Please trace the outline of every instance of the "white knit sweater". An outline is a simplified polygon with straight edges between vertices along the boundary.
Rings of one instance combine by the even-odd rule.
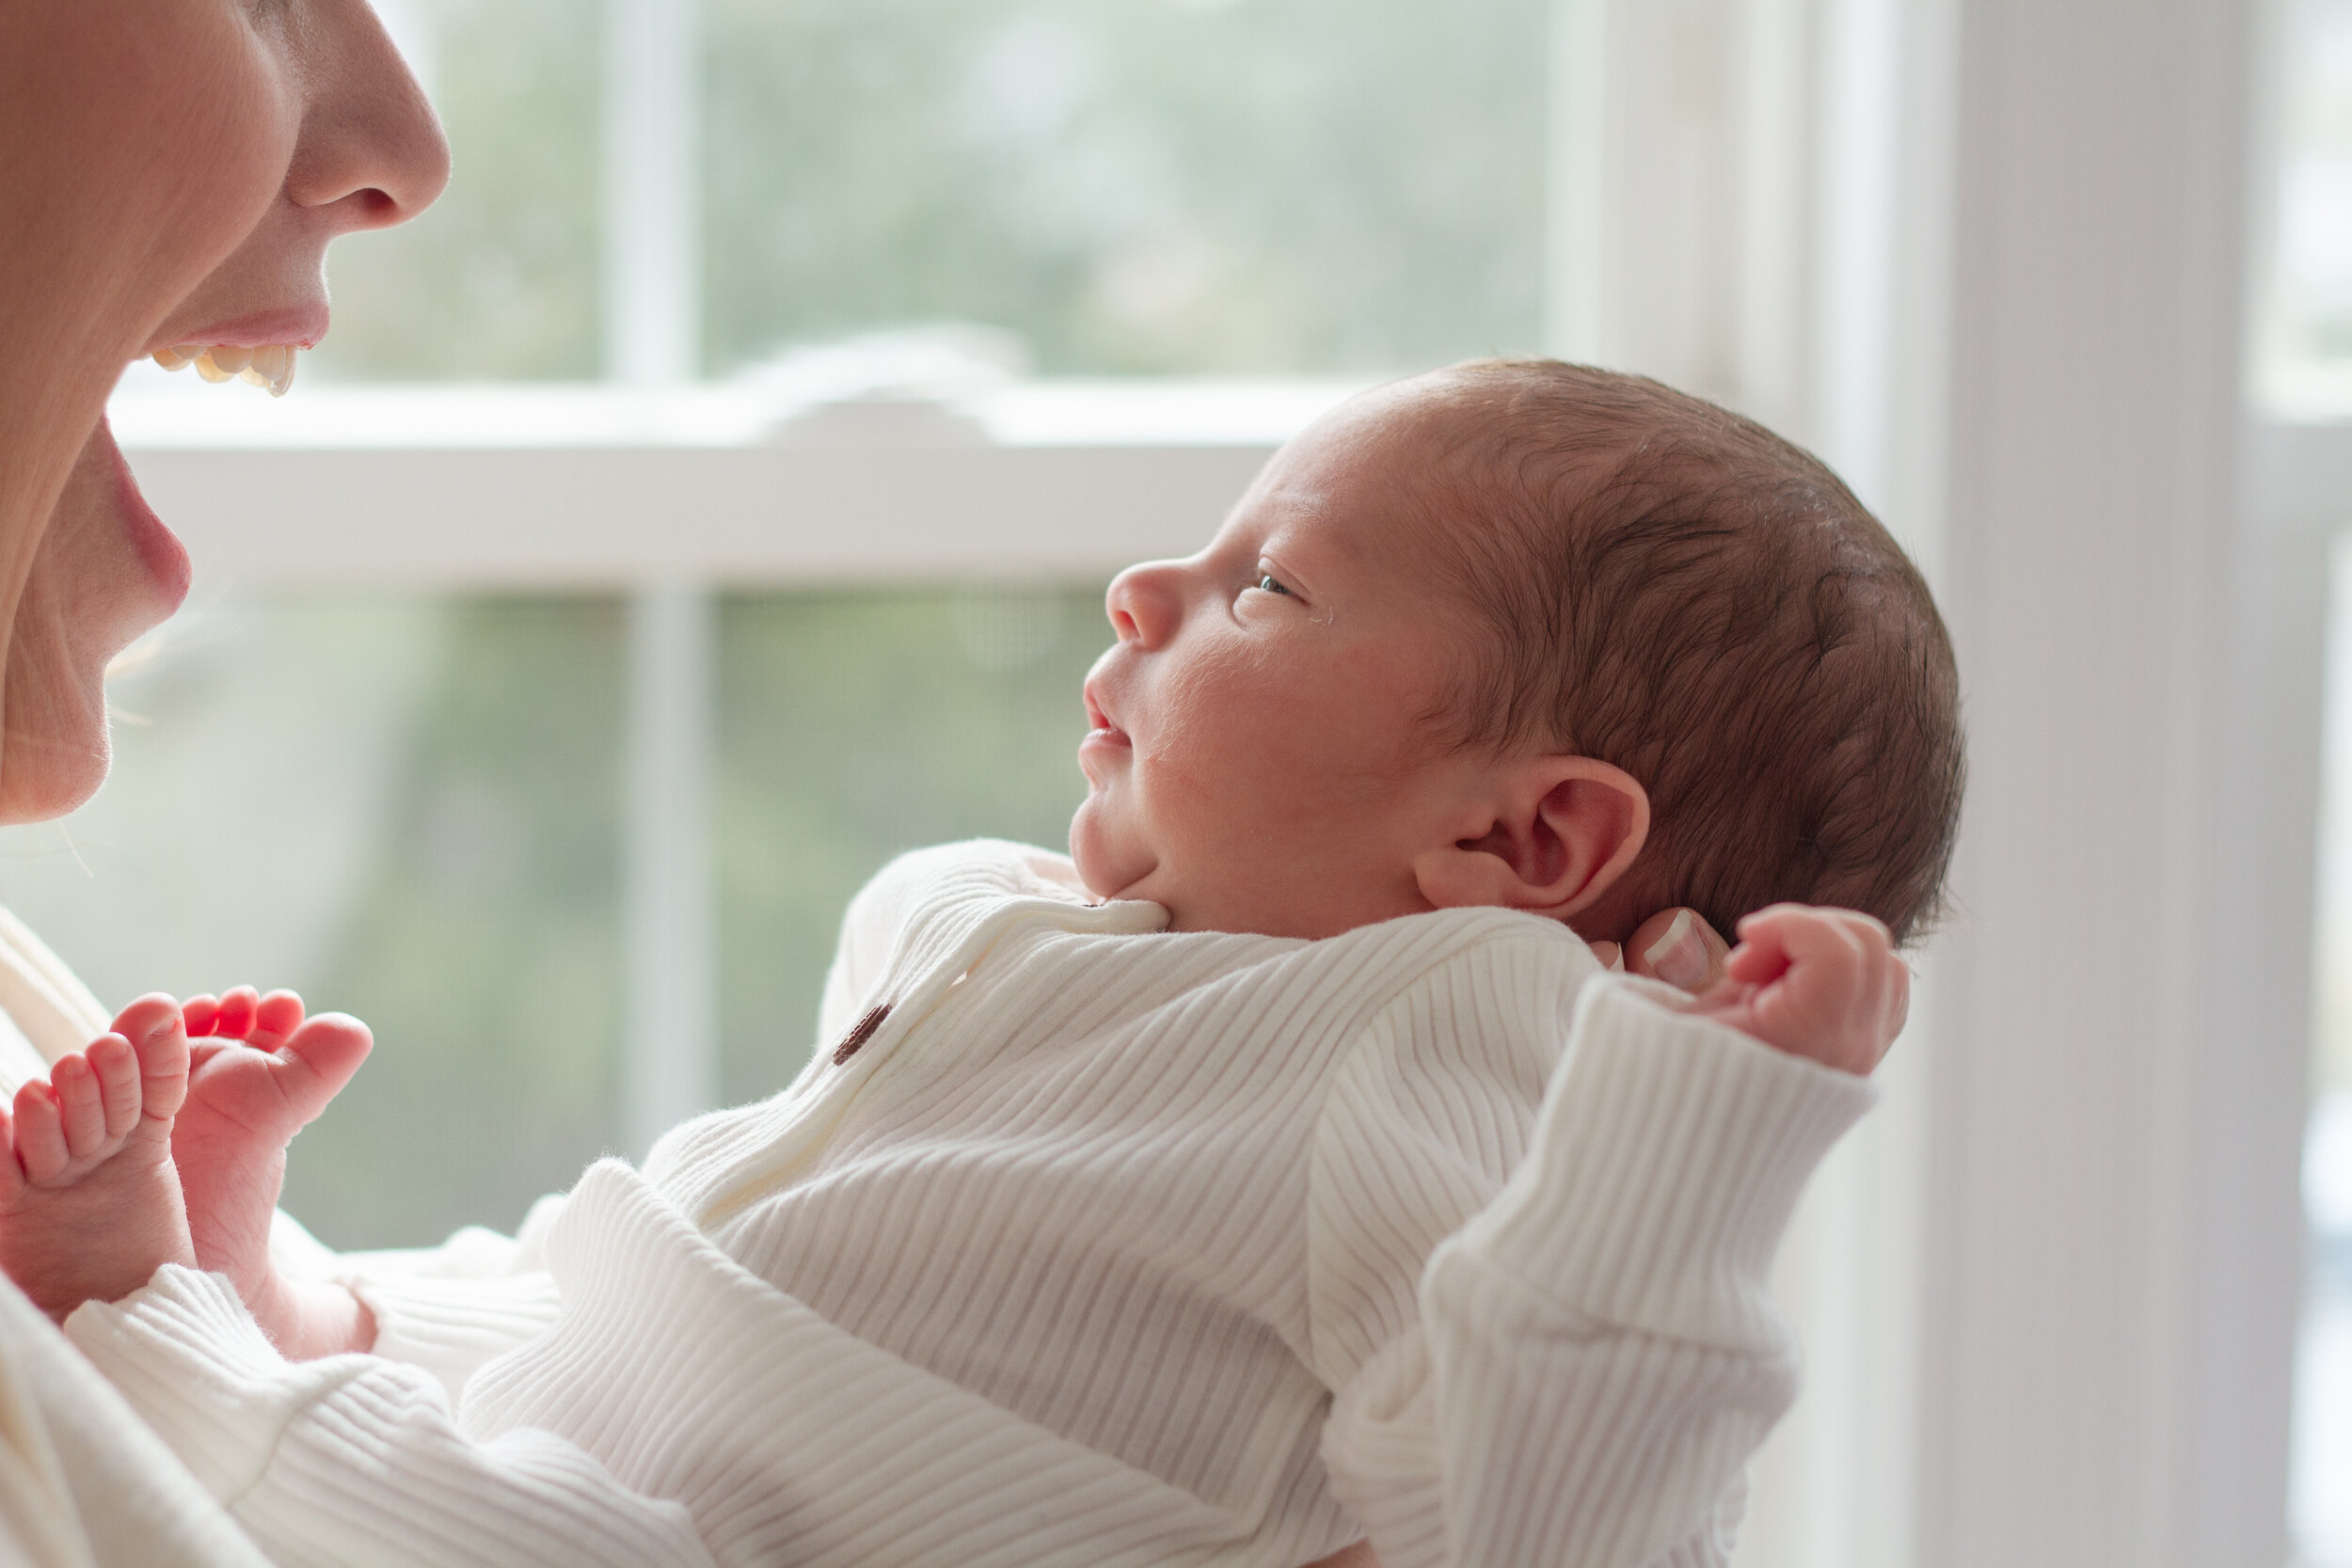
[[[218,1278],[168,1268],[124,1303],[84,1307],[68,1332],[275,1559],[289,1564],[748,1563],[971,1568],[1307,1562],[1369,1532],[1385,1565],[1718,1563],[1727,1556],[1745,1458],[1793,1396],[1794,1349],[1764,1296],[1772,1251],[1807,1173],[1871,1099],[1869,1086],[1655,1006],[1553,922],[1490,909],[1413,916],[1321,942],[1168,932],[1158,905],[1080,903],[1058,857],[985,843],[905,857],[854,901],[822,1009],[826,1046],[787,1092],[674,1130],[639,1172],[608,1160],[510,1244],[475,1231],[437,1255],[352,1269],[379,1323],[378,1354],[282,1361]],[[830,1045],[883,1003],[888,1014],[842,1062]]]

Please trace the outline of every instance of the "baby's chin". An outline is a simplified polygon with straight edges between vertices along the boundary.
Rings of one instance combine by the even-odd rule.
[[[1139,846],[1119,846],[1099,794],[1091,792],[1073,816],[1069,833],[1069,854],[1088,892],[1103,901],[1138,895],[1132,891],[1157,869],[1157,859]]]

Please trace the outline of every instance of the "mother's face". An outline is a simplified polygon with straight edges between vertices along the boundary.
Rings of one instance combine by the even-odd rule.
[[[0,7],[0,619],[7,658],[0,675],[0,820],[27,820],[70,810],[99,784],[107,763],[102,673],[119,649],[176,609],[189,579],[184,551],[140,499],[102,417],[106,394],[128,360],[176,343],[312,345],[328,327],[323,253],[338,234],[401,222],[433,200],[447,179],[447,148],[430,109],[364,0],[14,0]]]

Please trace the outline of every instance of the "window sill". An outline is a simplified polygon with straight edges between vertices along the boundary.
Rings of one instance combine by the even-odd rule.
[[[278,404],[243,386],[209,387],[156,374],[129,376],[109,410],[118,435],[156,509],[183,535],[207,579],[243,584],[583,590],[663,580],[767,586],[1101,578],[1129,561],[1198,549],[1274,449],[1358,385],[1326,382],[1007,382],[943,401],[900,397],[787,401],[745,386],[701,386],[650,393],[597,387],[306,388]]]

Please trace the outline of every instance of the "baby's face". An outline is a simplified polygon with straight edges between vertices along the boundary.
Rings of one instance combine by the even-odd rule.
[[[1429,570],[1414,506],[1425,434],[1410,384],[1355,399],[1279,452],[1212,542],[1199,555],[1130,567],[1111,584],[1106,608],[1119,637],[1085,683],[1090,731],[1078,753],[1090,788],[1072,825],[1071,850],[1087,886],[1099,896],[1152,898],[1171,910],[1172,927],[1317,938],[1429,908],[1412,876],[1413,854],[1448,832],[1478,762],[1440,744],[1431,728],[1470,633]]]

